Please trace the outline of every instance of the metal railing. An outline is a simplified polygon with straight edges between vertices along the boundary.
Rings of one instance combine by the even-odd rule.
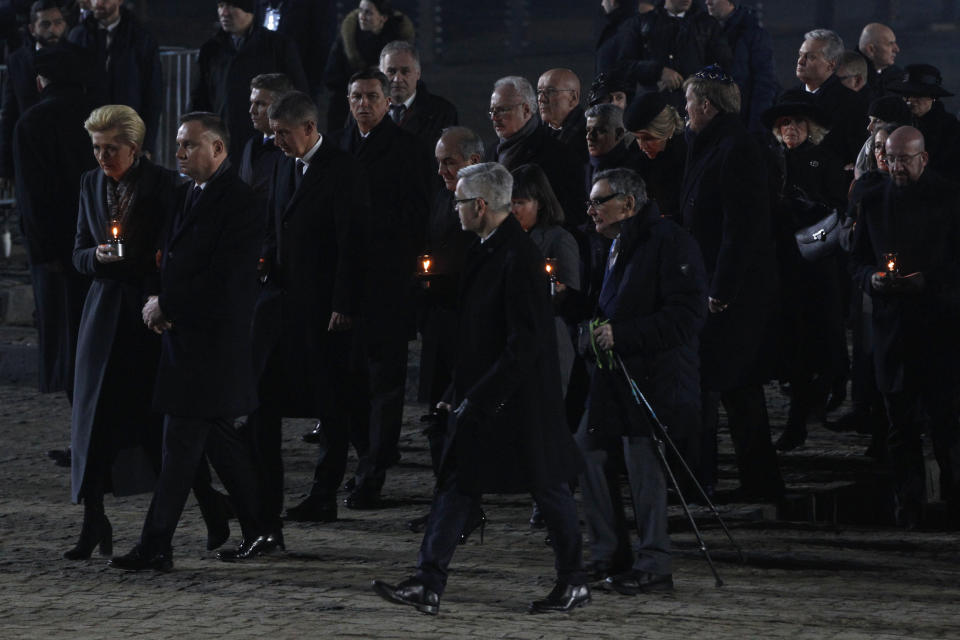
[[[169,168],[175,168],[175,141],[178,119],[189,107],[190,96],[197,62],[198,50],[162,46],[160,54],[163,83],[163,103],[158,130],[158,138],[156,142],[156,151],[154,159],[157,163]]]

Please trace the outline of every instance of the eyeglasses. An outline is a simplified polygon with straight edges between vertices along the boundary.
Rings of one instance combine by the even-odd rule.
[[[511,111],[520,105],[522,103],[518,103],[511,105],[505,105],[496,107],[492,107],[488,112],[491,118],[502,116]]]
[[[538,89],[536,92],[536,96],[539,98],[544,96],[551,99],[561,92],[574,92],[574,89],[560,89],[549,87],[545,89]]]
[[[625,195],[621,193],[613,193],[606,196],[602,196],[598,198],[594,199],[590,199],[585,202],[585,204],[588,210],[592,208],[598,208],[602,205],[616,197]]]
[[[473,198],[454,199],[453,203],[454,209],[458,209],[462,204],[481,199],[478,197],[471,197]]]
[[[916,152],[918,153],[907,155],[886,155],[886,162],[889,166],[898,165],[905,165],[911,162],[915,158],[921,155],[924,152]]]

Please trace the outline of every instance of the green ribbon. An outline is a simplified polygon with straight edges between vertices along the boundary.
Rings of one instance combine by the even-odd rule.
[[[612,349],[601,349],[596,341],[595,334],[595,329],[610,323],[607,319],[601,320],[597,318],[591,320],[589,325],[591,346],[595,356],[596,362],[596,366],[601,369],[615,369],[615,361]]]

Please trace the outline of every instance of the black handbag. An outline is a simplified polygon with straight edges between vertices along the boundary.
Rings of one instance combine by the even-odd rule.
[[[811,226],[798,230],[794,234],[800,254],[807,261],[814,262],[841,252],[841,237],[848,233],[853,225],[853,220],[845,217],[835,209],[831,213]]]

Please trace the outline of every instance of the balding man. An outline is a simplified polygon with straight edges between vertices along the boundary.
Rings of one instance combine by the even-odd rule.
[[[548,127],[541,126],[537,113],[539,109],[536,92],[528,79],[518,76],[507,76],[496,81],[491,97],[489,114],[499,142],[487,150],[487,160],[499,162],[511,171],[521,165],[530,163],[537,164],[545,173],[564,210],[567,228],[574,228],[587,220],[582,205],[585,195],[582,163],[564,144],[550,135]]]
[[[574,72],[568,69],[557,68],[549,70],[540,76],[536,92],[540,117],[553,135],[582,160],[586,162],[587,150],[584,142],[585,124],[584,109],[580,106],[581,86],[579,78]]]
[[[954,328],[958,319],[957,292],[960,287],[960,266],[955,249],[960,243],[960,192],[956,186],[926,169],[929,160],[922,133],[913,127],[902,127],[892,132],[885,145],[890,174],[872,173],[863,179],[871,181],[850,204],[851,210],[860,209],[850,260],[856,283],[873,298],[874,363],[877,383],[886,405],[889,421],[888,446],[893,472],[896,523],[909,528],[919,524],[925,492],[924,463],[921,440],[925,412],[940,472],[940,489],[955,518],[960,500],[960,447],[957,418],[952,408],[957,340]]]
[[[869,23],[863,29],[860,35],[857,50],[866,59],[868,69],[867,74],[869,87],[875,96],[885,95],[889,83],[899,81],[903,74],[903,70],[894,64],[899,50],[893,30],[881,23]]]

